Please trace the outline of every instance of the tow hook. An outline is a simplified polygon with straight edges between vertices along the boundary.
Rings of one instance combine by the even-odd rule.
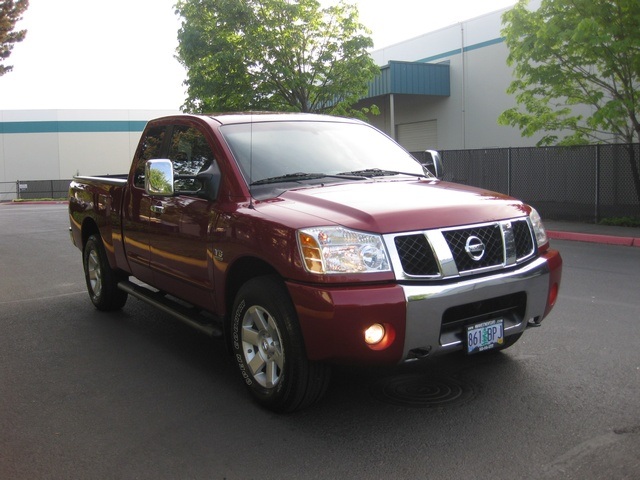
[[[541,321],[542,321],[540,317],[536,317],[528,320],[527,327],[528,328],[540,327],[541,325]]]
[[[409,362],[424,359],[429,355],[431,350],[431,346],[427,346],[425,347],[421,347],[410,350],[404,362]]]

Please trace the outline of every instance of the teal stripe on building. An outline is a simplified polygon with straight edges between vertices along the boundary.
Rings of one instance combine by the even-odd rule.
[[[450,96],[450,74],[449,65],[444,63],[430,63],[438,60],[460,54],[462,51],[467,52],[503,43],[505,39],[501,37],[464,47],[464,49],[456,49],[445,52],[413,62],[399,61],[391,61],[385,66],[381,67],[381,73],[370,82],[367,98],[393,94],[405,94],[439,96]]]
[[[505,38],[500,37],[495,39],[494,39],[467,46],[464,47],[464,52],[467,52],[498,44],[503,43]],[[417,61],[422,63],[431,62],[445,58],[460,54],[462,50],[458,48],[453,50],[429,57],[424,58]]]
[[[0,134],[66,133],[103,133],[118,132],[122,133],[131,132],[142,132],[146,125],[147,121],[26,121],[24,122],[0,122]]]

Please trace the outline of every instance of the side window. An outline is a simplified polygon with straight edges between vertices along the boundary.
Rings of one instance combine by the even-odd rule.
[[[174,127],[169,148],[168,157],[173,163],[174,171],[176,175],[194,176],[208,168],[214,162],[214,155],[203,133],[195,128],[181,125]],[[200,189],[199,183],[194,179],[177,179],[174,183],[174,188],[177,193],[184,192],[184,194],[192,193]]]
[[[154,127],[146,132],[140,142],[136,164],[134,178],[134,184],[136,187],[144,189],[145,175],[145,165],[147,160],[160,158],[161,150],[165,135],[166,127],[162,126],[163,127]]]

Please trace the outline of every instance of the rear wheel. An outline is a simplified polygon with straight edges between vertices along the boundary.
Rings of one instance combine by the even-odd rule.
[[[86,242],[83,253],[83,263],[87,288],[91,300],[96,308],[103,311],[111,311],[121,309],[125,304],[129,294],[117,288],[117,284],[120,278],[109,264],[101,238],[97,235],[92,235]]]
[[[263,406],[278,412],[291,412],[313,404],[322,397],[329,383],[330,371],[328,366],[307,359],[302,336],[298,324],[297,315],[285,286],[277,277],[268,276],[253,279],[243,285],[237,294],[232,313],[232,349],[243,379],[253,397]]]

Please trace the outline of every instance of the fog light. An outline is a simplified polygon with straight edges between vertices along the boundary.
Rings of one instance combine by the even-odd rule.
[[[372,325],[366,330],[364,334],[365,338],[365,342],[370,345],[375,345],[381,342],[385,335],[385,329],[383,325],[377,323]]]

